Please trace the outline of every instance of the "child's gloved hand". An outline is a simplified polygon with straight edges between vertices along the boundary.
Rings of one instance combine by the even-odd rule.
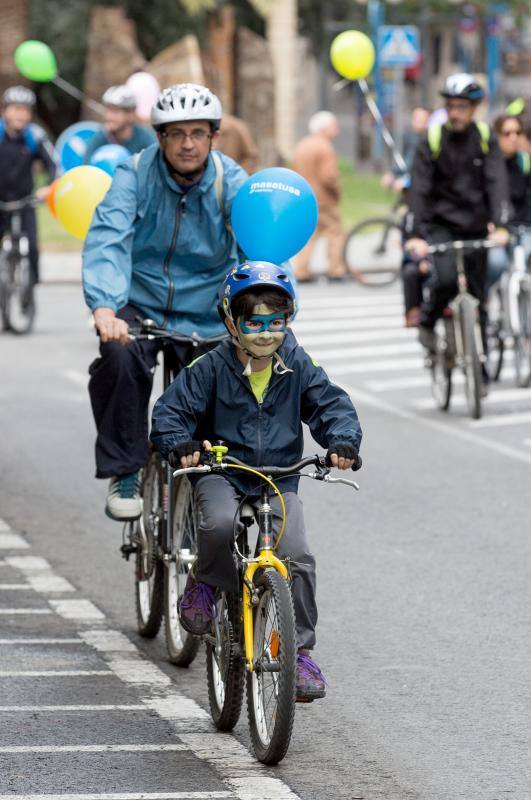
[[[357,450],[353,445],[345,443],[339,443],[329,447],[326,456],[326,460],[328,465],[342,470],[346,470],[351,468],[356,471],[361,467],[362,462]]]
[[[211,443],[206,440],[202,443],[198,441],[189,441],[176,446],[170,453],[168,459],[171,466],[184,468],[196,466],[201,463],[201,459],[202,451],[207,451],[211,449]]]

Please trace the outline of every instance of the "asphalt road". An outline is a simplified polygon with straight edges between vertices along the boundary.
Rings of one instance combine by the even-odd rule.
[[[401,326],[398,291],[321,285],[304,287],[296,330],[303,344],[354,397],[364,431],[361,491],[312,484],[301,486],[309,531],[318,566],[320,618],[316,656],[329,681],[327,699],[299,708],[289,755],[277,769],[257,767],[245,749],[249,741],[244,714],[232,737],[213,733],[208,717],[203,654],[188,671],[177,670],[165,661],[164,639],[145,643],[135,633],[132,566],[120,559],[121,528],[103,515],[105,483],[93,480],[93,424],[86,392],[87,368],[97,349],[77,285],[40,287],[38,324],[32,337],[0,336],[0,519],[0,631],[0,798],[210,797],[319,800],[528,800],[531,795],[530,752],[530,556],[531,392],[513,389],[509,370],[491,394],[483,421],[470,423],[459,397],[448,415],[433,410],[419,346]]]

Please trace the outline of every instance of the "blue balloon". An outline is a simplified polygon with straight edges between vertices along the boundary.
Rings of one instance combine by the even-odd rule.
[[[290,258],[301,250],[308,241],[315,230],[317,224],[318,212],[316,197],[309,183],[295,171],[284,168],[268,168],[253,174],[242,186],[236,196],[232,206],[231,223],[234,234],[241,248],[249,260],[266,261],[278,264]]]
[[[112,176],[116,170],[117,166],[131,156],[131,152],[121,145],[113,144],[108,144],[99,148],[94,152],[89,161],[90,165],[95,166],[103,170]]]
[[[88,143],[94,134],[101,130],[102,126],[98,123],[86,120],[72,125],[65,129],[58,138],[55,147],[56,156],[63,172],[67,171],[83,164]]]

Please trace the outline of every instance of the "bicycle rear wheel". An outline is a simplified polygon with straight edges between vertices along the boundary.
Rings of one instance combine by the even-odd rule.
[[[18,335],[28,334],[32,329],[35,316],[35,310],[34,291],[31,282],[29,259],[25,256],[21,256],[13,251],[10,258],[10,284],[6,286],[5,307],[4,315],[6,328]]]
[[[136,524],[133,536],[136,550],[135,593],[138,631],[142,637],[154,638],[160,629],[163,611],[163,598],[164,568],[159,556],[160,528],[163,517],[162,506],[163,480],[161,459],[156,452],[151,452],[143,472],[141,493],[143,502],[143,514]]]
[[[382,218],[371,218],[363,221],[353,228],[345,240],[343,258],[352,276],[364,285],[372,287],[383,287],[391,284],[399,277],[403,254],[402,243],[402,234],[400,228],[392,219]]]
[[[515,374],[517,386],[524,388],[529,387],[531,380],[531,294],[526,290],[521,290],[518,296],[519,335],[514,337],[514,352]]]
[[[503,366],[505,350],[505,339],[503,333],[503,308],[502,291],[499,286],[491,291],[489,297],[488,312],[487,335],[488,350],[487,357],[488,372],[490,380],[494,382],[499,381]]]
[[[437,321],[435,328],[436,342],[436,351],[431,357],[431,382],[432,394],[438,408],[446,412],[449,408],[452,390],[452,374],[455,356],[455,346],[453,324],[452,319],[442,319]]]
[[[291,594],[287,581],[276,571],[268,569],[256,579],[255,584],[259,594],[259,602],[254,611],[254,671],[247,674],[247,698],[249,725],[254,752],[259,761],[266,764],[276,764],[285,756],[290,742],[294,718],[296,694],[296,637],[294,611]]]
[[[481,402],[482,382],[481,365],[478,344],[480,338],[479,325],[475,306],[465,298],[459,305],[459,317],[463,347],[463,367],[465,379],[465,391],[469,413],[473,419],[480,419],[482,412]]]
[[[181,627],[178,614],[178,602],[183,593],[188,575],[197,555],[196,518],[192,486],[186,476],[181,476],[175,488],[175,500],[173,518],[173,536],[172,559],[166,566],[164,586],[164,610],[166,643],[169,661],[177,666],[188,667],[197,656],[200,640]]]
[[[217,603],[217,613],[216,636],[206,636],[206,660],[209,703],[214,724],[218,730],[229,731],[233,729],[240,716],[243,698],[245,668],[240,643],[240,630],[241,626],[238,596],[223,593]]]

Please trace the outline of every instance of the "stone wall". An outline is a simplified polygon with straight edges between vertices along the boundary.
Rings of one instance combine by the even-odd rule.
[[[145,67],[158,81],[162,89],[174,84],[182,82],[203,83],[205,78],[199,45],[196,36],[188,35],[182,39],[161,51]]]

